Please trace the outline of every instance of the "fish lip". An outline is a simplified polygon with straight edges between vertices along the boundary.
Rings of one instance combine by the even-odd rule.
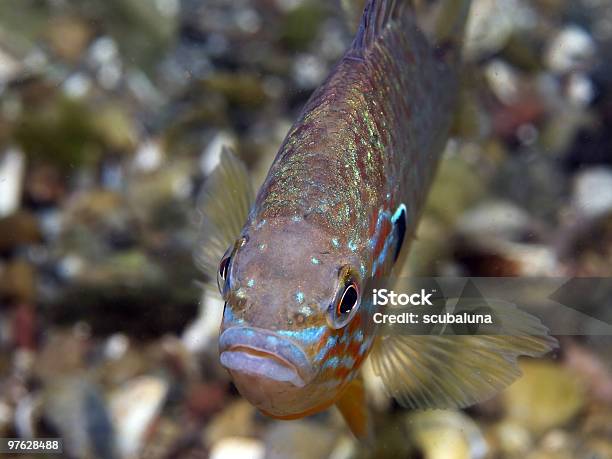
[[[221,364],[230,370],[241,372],[255,373],[270,379],[276,379],[290,382],[298,387],[302,387],[314,379],[316,372],[303,350],[294,342],[288,338],[268,330],[246,326],[234,326],[223,331],[219,338],[219,347]],[[280,369],[295,372],[295,377],[289,378],[284,371],[286,378],[264,371],[248,371],[235,365],[236,360],[256,360],[266,361],[270,370],[275,365]]]

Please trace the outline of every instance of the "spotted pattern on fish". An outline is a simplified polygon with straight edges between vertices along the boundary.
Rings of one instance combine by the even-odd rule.
[[[457,89],[456,65],[431,47],[416,25],[406,2],[370,0],[360,30],[353,44],[325,81],[312,95],[285,139],[256,198],[240,237],[246,242],[233,253],[222,331],[240,323],[289,339],[306,357],[310,363],[307,369],[297,368],[311,379],[302,387],[291,387],[283,382],[276,384],[244,374],[232,374],[238,386],[264,412],[279,417],[299,416],[322,409],[335,401],[355,376],[372,348],[376,331],[373,320],[374,306],[365,298],[361,298],[361,305],[346,325],[337,326],[333,315],[347,281],[339,276],[348,266],[351,280],[361,288],[373,277],[389,274],[400,242],[395,229],[400,215],[405,215],[406,233],[413,233],[441,151],[448,135]]]

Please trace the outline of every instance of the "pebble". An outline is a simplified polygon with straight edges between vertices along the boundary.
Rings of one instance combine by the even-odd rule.
[[[3,86],[10,81],[19,74],[22,64],[10,54],[5,50],[0,47],[0,95],[3,91]]]
[[[492,54],[502,49],[521,20],[525,15],[525,9],[524,2],[516,0],[474,0],[472,6],[466,30],[465,54],[471,59],[475,60],[481,57]]]
[[[509,456],[514,457],[526,454],[533,446],[533,441],[529,430],[523,425],[510,421],[502,421],[493,428],[493,433],[499,445],[499,449],[505,454]]]
[[[243,437],[229,437],[221,440],[213,446],[210,452],[210,459],[263,459],[265,450],[262,442],[255,439]]]
[[[576,70],[582,70],[589,67],[590,63],[594,56],[596,49],[594,41],[590,34],[582,28],[576,25],[569,25],[557,33],[548,45],[545,60],[549,68],[558,73],[567,73]]]
[[[20,302],[31,302],[35,301],[36,291],[36,270],[31,264],[21,259],[17,259],[5,264],[0,274],[0,294],[10,299],[11,302],[15,301]]]
[[[222,319],[224,302],[220,297],[204,292],[200,303],[200,307],[198,316],[184,331],[181,339],[185,347],[191,352],[203,352],[212,349],[216,344],[216,340],[219,335],[219,325]]]
[[[411,413],[404,419],[412,440],[425,458],[430,459],[483,459],[488,451],[488,446],[480,429],[475,422],[463,413],[445,410],[436,410],[432,411],[424,411]]]
[[[64,441],[64,451],[72,457],[86,458],[95,457],[102,459],[118,459],[115,450],[115,439],[110,416],[103,396],[98,387],[81,374],[76,374],[56,379],[47,385],[44,392],[43,403],[44,417],[56,430]]]
[[[25,156],[19,149],[11,148],[0,154],[0,218],[10,215],[18,209],[20,205],[25,168]]]
[[[517,70],[506,62],[500,59],[494,59],[484,68],[484,74],[487,82],[490,88],[500,101],[508,105],[515,103],[520,98],[520,79]]]
[[[87,337],[80,334],[76,326],[74,330],[56,330],[46,336],[42,350],[38,352],[35,368],[36,375],[45,381],[52,381],[63,378],[79,371],[83,364],[87,350]]]
[[[578,414],[584,405],[583,387],[573,373],[551,362],[541,361],[525,361],[521,363],[523,375],[503,393],[504,404],[508,419],[523,426],[536,435],[547,431],[551,429],[564,426]]]
[[[531,224],[531,218],[525,210],[510,202],[499,200],[490,200],[478,204],[465,212],[461,217],[457,226],[459,232],[465,235],[477,238],[485,234],[491,236],[501,237],[507,240],[516,240],[529,231]]]
[[[109,398],[109,408],[115,426],[118,450],[124,458],[135,458],[143,446],[152,424],[159,414],[164,400],[168,391],[168,383],[160,377],[146,375],[134,378],[112,393]]]
[[[312,421],[304,420],[299,420],[290,423],[286,422],[274,422],[266,433],[265,440],[266,445],[265,454],[266,459],[283,459],[287,458],[298,459],[327,459],[334,448],[337,437],[337,432],[327,426],[320,425]]]
[[[612,211],[612,169],[607,167],[593,167],[579,172],[575,179],[572,200],[572,204],[577,211],[588,218],[595,218],[610,214]]]
[[[206,383],[201,382],[193,384],[189,387],[187,395],[186,404],[193,416],[197,419],[206,419],[220,411],[226,406],[226,396],[227,392],[224,384],[214,383]]]
[[[155,171],[163,164],[164,154],[161,143],[157,140],[153,139],[149,139],[139,145],[134,156],[133,165],[134,170],[146,173]]]
[[[85,48],[89,42],[93,34],[93,30],[87,22],[75,16],[62,16],[64,17],[55,18],[49,21],[47,33],[48,43],[52,50],[61,58],[71,62],[77,61],[81,56]]]
[[[0,398],[0,435],[6,437],[8,433],[11,426],[13,415],[14,408],[5,400]]]
[[[213,445],[219,443],[222,439],[230,437],[250,437],[254,436],[256,432],[255,417],[256,410],[249,402],[244,399],[238,399],[225,407],[222,412],[212,419],[210,423],[206,428],[204,435],[206,445]]]

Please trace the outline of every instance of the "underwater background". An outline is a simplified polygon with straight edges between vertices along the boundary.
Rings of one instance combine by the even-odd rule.
[[[492,400],[462,411],[410,411],[401,408],[374,382],[368,388],[377,431],[377,443],[368,450],[353,438],[335,409],[302,420],[286,422],[266,418],[241,397],[218,362],[217,337],[223,305],[202,293],[203,278],[192,260],[198,238],[197,196],[227,144],[248,164],[256,187],[262,181],[284,137],[305,102],[350,44],[353,32],[337,2],[313,0],[0,0],[0,437],[63,437],[65,458],[347,459],[352,458],[514,458],[529,459],[612,458],[612,336],[559,336],[560,349],[545,359],[522,362],[523,377]],[[409,276],[540,277],[612,277],[612,0],[474,0],[465,45],[465,64],[458,115],[404,271]],[[587,312],[612,324],[612,296],[603,295]]]

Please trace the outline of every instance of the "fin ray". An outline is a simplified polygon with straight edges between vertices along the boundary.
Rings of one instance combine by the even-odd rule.
[[[216,274],[219,262],[226,251],[237,239],[247,218],[254,199],[254,194],[246,166],[228,148],[224,147],[220,157],[219,163],[207,180],[200,194],[198,202],[198,211],[200,218],[200,237],[195,258],[196,264],[206,275],[210,285],[214,284],[214,290],[216,291]]]
[[[356,37],[353,44],[353,48],[357,50],[362,50],[367,48],[373,44],[377,38],[381,35],[388,24],[402,15],[406,7],[412,9],[412,2],[407,0],[368,0],[363,13]]]
[[[538,357],[556,348],[556,340],[548,335],[548,331],[537,318],[508,303],[494,304],[487,302],[501,323],[505,334],[501,335],[402,335],[384,336],[377,340],[371,353],[373,370],[382,380],[389,394],[401,404],[414,409],[423,408],[461,408],[486,400],[518,378],[521,373],[516,361],[520,355]]]

